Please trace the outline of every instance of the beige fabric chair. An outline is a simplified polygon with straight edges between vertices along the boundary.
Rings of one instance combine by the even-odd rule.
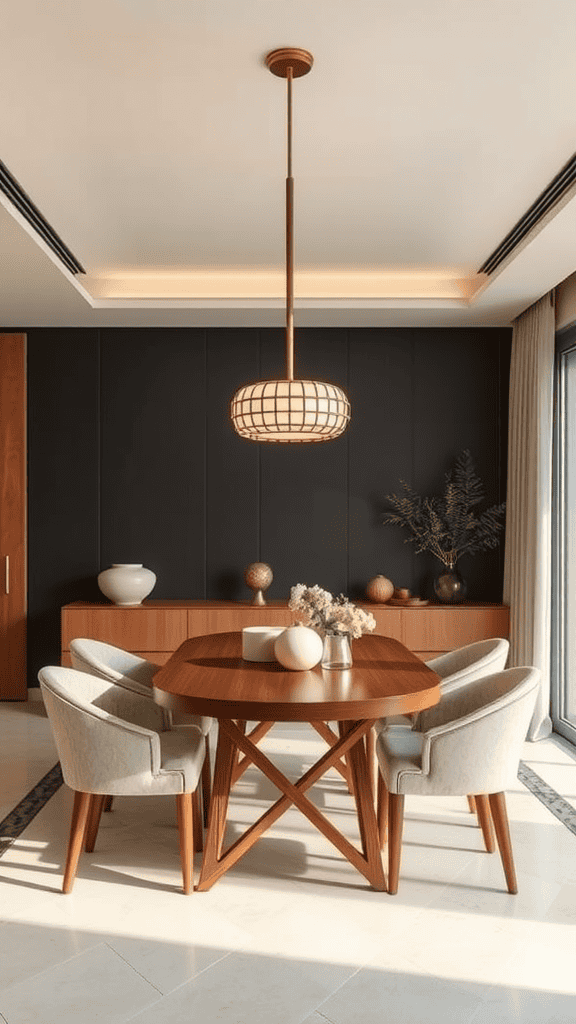
[[[485,675],[503,671],[508,657],[509,641],[499,638],[493,638],[476,642],[427,661],[426,664],[438,674],[441,680],[440,687],[441,697]],[[411,716],[401,715],[380,719],[374,727],[377,733],[387,729],[402,728],[419,729],[419,714]],[[493,853],[494,843],[489,816],[485,815],[483,806],[476,806],[473,795],[467,795],[470,811],[477,814],[479,823],[482,829],[487,850]]]
[[[199,729],[162,731],[162,712],[149,698],[104,680],[69,668],[47,667],[39,671],[40,686],[53,733],[65,782],[75,793],[69,844],[62,892],[70,892],[74,882],[80,852],[84,843],[89,852],[93,850],[104,800],[107,795],[146,795],[175,794],[176,798],[184,892],[189,894],[193,887],[193,862],[194,832],[201,826],[197,788],[204,757],[203,737]]]
[[[108,643],[87,638],[76,638],[71,641],[70,650],[72,664],[75,669],[102,678],[151,700],[153,679],[160,666]],[[194,727],[200,729],[205,738],[205,756],[202,777],[202,791],[204,819],[206,825],[207,821],[211,792],[211,773],[210,764],[209,733],[214,723],[213,719],[208,717],[179,714],[163,711],[164,721],[164,728]]]
[[[507,661],[509,650],[509,641],[499,638],[479,641],[431,659],[425,663],[441,678],[440,688],[441,698],[482,676],[502,671]],[[419,729],[419,714],[412,716],[393,716],[379,720],[375,727],[377,731],[398,726]]]
[[[509,892],[517,892],[504,792],[516,783],[521,750],[536,702],[540,681],[540,672],[534,668],[512,668],[476,680],[445,695],[439,704],[420,713],[418,730],[399,728],[382,731],[377,739],[376,751],[380,769],[378,804],[378,817],[382,843],[384,839],[386,818],[389,832],[389,893],[397,892],[405,794],[473,795],[481,814],[489,821],[491,811]]]

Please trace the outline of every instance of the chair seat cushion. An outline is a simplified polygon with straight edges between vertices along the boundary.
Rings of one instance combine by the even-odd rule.
[[[377,734],[387,731],[394,728],[408,729],[412,730],[414,723],[413,717],[406,715],[395,715],[380,719],[375,722],[374,728]]]
[[[188,728],[192,727],[200,730],[203,736],[207,736],[214,722],[213,718],[182,713],[171,713],[171,728]]]

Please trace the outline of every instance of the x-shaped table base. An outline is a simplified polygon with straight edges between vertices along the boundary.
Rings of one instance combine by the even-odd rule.
[[[197,891],[206,891],[239,860],[291,805],[298,807],[312,823],[366,878],[375,890],[385,891],[385,884],[372,788],[365,748],[364,738],[374,724],[374,719],[340,723],[340,737],[321,758],[293,785],[232,719],[220,719],[209,820],[202,866]],[[237,774],[239,750],[267,776],[283,795],[223,853],[223,845],[231,786]],[[345,755],[348,762],[357,812],[362,853],[352,845],[306,796],[305,792]]]

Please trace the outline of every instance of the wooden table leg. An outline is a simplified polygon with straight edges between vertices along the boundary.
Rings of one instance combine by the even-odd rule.
[[[205,838],[205,848],[200,876],[197,888],[201,891],[211,886],[203,884],[207,875],[210,875],[214,865],[218,863],[221,853],[226,826],[226,822],[230,791],[232,783],[232,774],[237,754],[237,747],[227,732],[219,726],[218,738],[214,770],[208,827]]]
[[[327,723],[316,721],[309,723],[327,743],[330,747],[337,741],[338,736],[330,727]],[[352,792],[352,786],[350,772],[345,762],[338,761],[333,766],[341,775],[346,782],[350,793]]]
[[[381,891],[385,890],[385,884],[378,828],[374,802],[374,795],[371,776],[369,772],[369,764],[363,738],[350,749],[349,756],[353,779],[353,786],[363,851],[371,873],[371,879],[373,886]],[[368,742],[371,730],[365,735]]]
[[[213,790],[214,807],[211,811],[204,858],[198,889],[205,892],[244,855],[264,832],[294,803],[309,819],[368,880],[377,890],[384,891],[385,887],[379,848],[372,838],[377,835],[376,819],[371,792],[360,779],[367,771],[363,736],[373,723],[365,721],[351,723],[346,734],[311,767],[294,785],[283,774],[238,728],[233,720],[221,720],[220,724]],[[236,749],[241,748],[284,795],[261,816],[226,852],[222,853],[226,813]],[[304,794],[339,758],[348,753],[354,746],[358,750],[352,757],[358,793],[357,805],[362,842],[367,852],[361,854]]]
[[[251,758],[246,755],[242,756],[238,750],[238,758],[233,770],[232,781],[233,786],[252,763]],[[262,737],[268,733],[275,723],[271,722],[259,722],[255,727],[248,735],[253,743],[257,743]],[[246,722],[237,722],[240,729],[245,733]]]

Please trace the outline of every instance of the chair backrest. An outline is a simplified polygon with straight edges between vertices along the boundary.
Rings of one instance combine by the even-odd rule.
[[[530,667],[518,667],[473,680],[469,685],[446,695],[438,705],[426,711],[426,728],[423,732],[423,770],[429,776],[435,792],[452,793],[489,793],[502,791],[513,785],[516,779],[522,747],[533,712],[541,677],[540,670]]]
[[[161,751],[158,733],[162,721],[160,711],[148,698],[141,697],[105,680],[69,668],[54,666],[41,669],[38,676],[47,713],[51,724],[65,782],[76,791],[112,794],[147,792],[153,785],[153,776],[160,771]],[[148,720],[151,714],[156,716],[157,729],[144,727],[135,719]]]
[[[473,680],[482,676],[502,671],[505,666],[509,651],[509,642],[501,637],[479,641],[437,657],[428,661],[427,665],[439,675],[442,681],[440,688],[443,695],[453,690],[466,685]]]
[[[159,668],[145,659],[102,641],[86,638],[74,638],[70,644],[70,651],[73,668],[109,680],[134,692],[150,695],[153,677]]]

